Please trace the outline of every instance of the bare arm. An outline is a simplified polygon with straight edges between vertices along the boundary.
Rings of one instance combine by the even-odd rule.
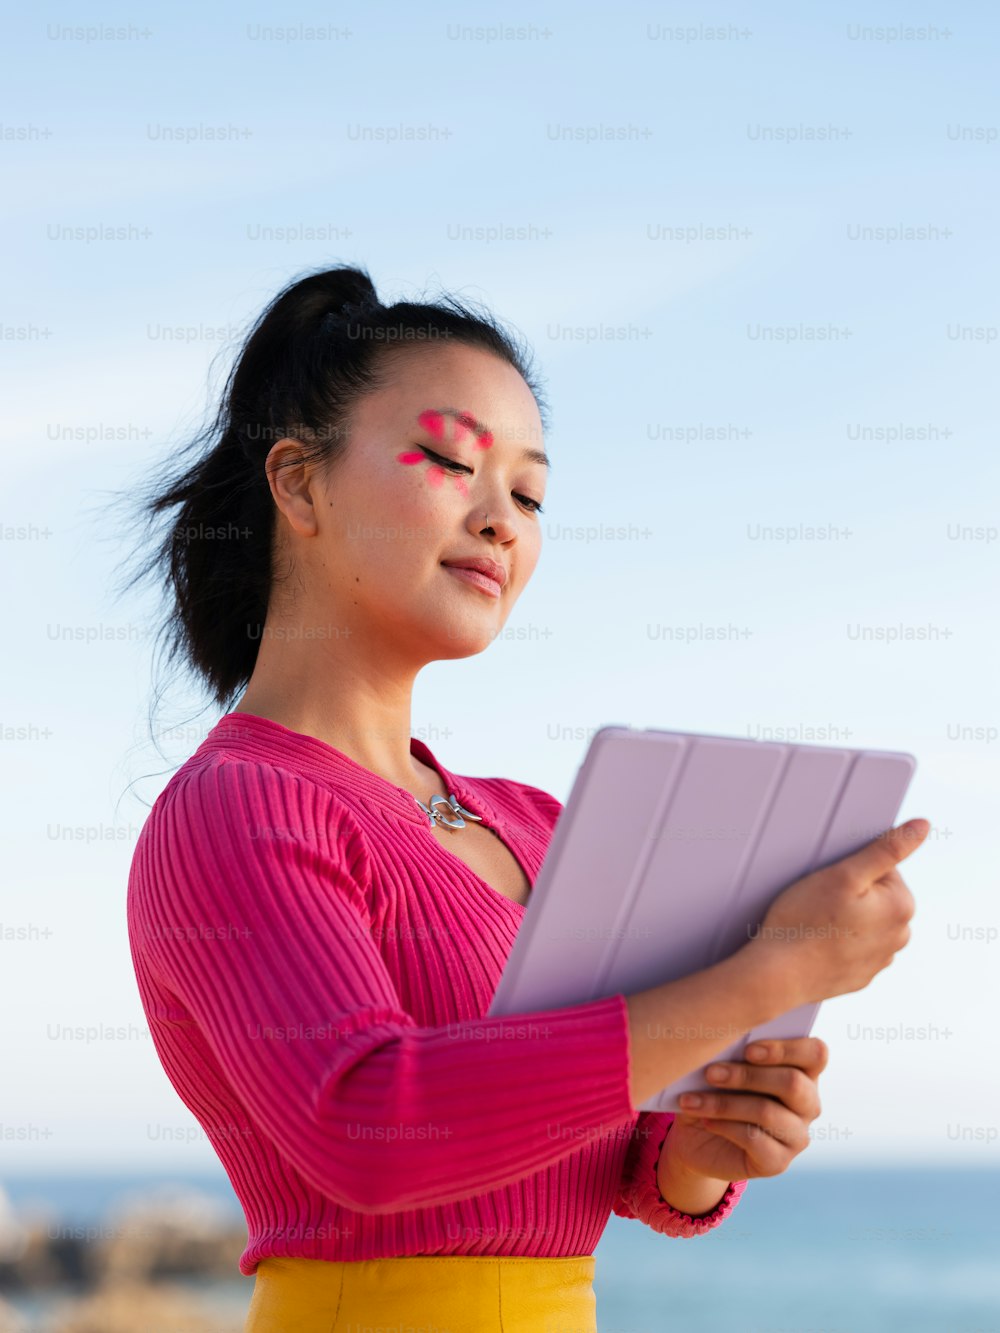
[[[926,839],[931,824],[917,818],[877,836],[855,852],[792,883],[769,905],[760,934],[727,958],[700,972],[626,996],[630,1036],[629,1094],[634,1108],[671,1082],[702,1067],[746,1032],[800,1005],[863,989],[908,941],[915,901],[895,867]],[[671,1159],[669,1134],[657,1164],[658,1191],[676,1210],[697,1216],[713,1210],[729,1182],[694,1176]]]
[[[635,1108],[676,1079],[704,1065],[749,1030],[776,1017],[803,1001],[794,993],[794,974],[781,968],[775,953],[750,942],[722,961],[696,973],[626,996],[630,1033],[630,1097]]]

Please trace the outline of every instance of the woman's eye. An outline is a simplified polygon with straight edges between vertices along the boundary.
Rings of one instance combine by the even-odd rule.
[[[429,456],[432,460],[445,468],[452,471],[469,473],[473,472],[471,468],[443,457],[426,447],[421,445],[420,447],[425,454]]]
[[[473,469],[465,465],[455,462],[440,455],[423,445],[418,445],[422,452],[437,464],[450,471],[458,473],[472,473]],[[545,511],[541,503],[529,497],[515,493],[515,498],[533,513],[539,514]]]

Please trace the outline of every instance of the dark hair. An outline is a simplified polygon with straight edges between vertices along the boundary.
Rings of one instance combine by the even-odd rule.
[[[272,551],[276,510],[263,465],[273,444],[286,435],[304,442],[308,458],[331,464],[346,448],[351,409],[359,398],[389,381],[394,355],[444,339],[485,349],[517,368],[533,393],[546,431],[547,407],[533,374],[530,352],[490,314],[448,295],[432,303],[381,304],[366,269],[347,265],[318,271],[294,281],[279,292],[252,326],[229,374],[221,402],[211,421],[182,450],[200,452],[196,462],[177,469],[171,456],[169,475],[139,489],[140,518],[148,525],[167,511],[176,510],[160,544],[124,586],[123,591],[157,571],[168,591],[169,612],[158,636],[166,639],[168,662],[180,657],[208,688],[213,700],[227,710],[252,676],[273,584]]]

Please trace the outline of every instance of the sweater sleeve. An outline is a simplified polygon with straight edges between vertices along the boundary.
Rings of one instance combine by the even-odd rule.
[[[640,1111],[629,1144],[623,1169],[621,1187],[613,1205],[613,1212],[618,1216],[639,1220],[654,1230],[669,1236],[687,1238],[704,1233],[719,1225],[731,1212],[747,1187],[747,1180],[731,1182],[723,1197],[711,1212],[696,1217],[676,1210],[662,1198],[657,1183],[657,1166],[660,1152],[675,1117],[672,1112]]]
[[[257,1128],[314,1188],[345,1207],[372,1214],[462,1200],[506,1185],[549,1166],[578,1149],[582,1137],[612,1131],[635,1113],[629,1094],[627,1006],[621,994],[573,1007],[421,1027],[406,1011],[372,937],[366,891],[371,869],[364,834],[345,802],[323,786],[266,764],[225,759],[185,774],[150,815],[138,841],[128,893],[129,938],[137,970],[147,970],[190,1017]]]
[[[700,1234],[717,1226],[729,1215],[744,1191],[747,1181],[731,1182],[724,1196],[710,1213],[696,1217],[678,1211],[665,1201],[659,1191],[656,1175],[660,1151],[674,1118],[674,1113],[639,1111],[631,1134],[618,1192],[613,1203],[613,1212],[619,1216],[640,1221],[655,1230],[674,1237],[688,1237]],[[563,804],[549,792],[526,783],[517,783],[518,787],[540,814],[551,834],[563,809]]]
[[[719,1225],[732,1211],[746,1187],[747,1181],[731,1182],[724,1196],[710,1213],[696,1217],[676,1210],[664,1200],[659,1191],[656,1175],[660,1151],[674,1118],[671,1112],[639,1111],[631,1134],[618,1192],[613,1203],[613,1212],[618,1216],[640,1221],[655,1230],[674,1237],[688,1237],[701,1234]],[[563,804],[549,792],[527,783],[517,782],[517,787],[540,815],[550,834],[563,810]]]

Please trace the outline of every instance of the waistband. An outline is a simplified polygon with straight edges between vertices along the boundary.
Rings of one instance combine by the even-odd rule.
[[[593,1254],[555,1258],[512,1256],[409,1256],[356,1261],[326,1261],[295,1257],[267,1257],[259,1262],[244,1333],[356,1333],[367,1326],[381,1333],[597,1333]]]

